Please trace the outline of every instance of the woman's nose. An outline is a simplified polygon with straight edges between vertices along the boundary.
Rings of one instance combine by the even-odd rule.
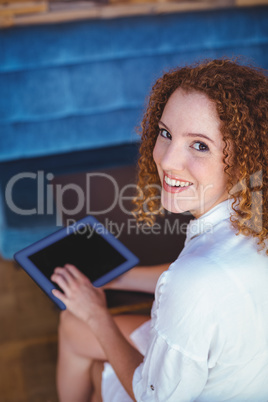
[[[168,171],[183,171],[185,168],[186,158],[185,151],[180,147],[172,144],[167,148],[163,154],[162,159],[162,166],[163,170]]]

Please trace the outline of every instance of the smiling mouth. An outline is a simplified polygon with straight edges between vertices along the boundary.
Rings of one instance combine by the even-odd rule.
[[[192,183],[187,181],[183,181],[172,179],[165,175],[164,178],[165,183],[169,186],[172,187],[179,188],[183,188],[188,187],[194,184]]]

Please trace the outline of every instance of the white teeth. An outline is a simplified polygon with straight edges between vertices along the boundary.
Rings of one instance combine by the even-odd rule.
[[[171,179],[167,176],[165,176],[164,179],[167,184],[174,187],[186,187],[192,185],[192,183],[190,182],[181,181],[173,179]]]

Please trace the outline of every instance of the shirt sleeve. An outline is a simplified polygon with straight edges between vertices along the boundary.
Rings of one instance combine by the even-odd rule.
[[[194,401],[202,391],[207,381],[207,364],[203,361],[196,361],[186,356],[179,351],[169,346],[165,340],[155,333],[151,342],[144,361],[135,371],[133,379],[133,390],[137,401],[156,401],[167,402]]]
[[[152,312],[152,324],[150,341],[142,364],[136,369],[133,379],[133,390],[137,401],[156,401],[167,402],[194,401],[202,392],[207,381],[209,367],[208,360],[210,348],[215,332],[215,325],[211,312],[211,302],[209,293],[209,284],[201,275],[199,278],[200,261],[178,259],[160,278],[157,287],[154,308]]]

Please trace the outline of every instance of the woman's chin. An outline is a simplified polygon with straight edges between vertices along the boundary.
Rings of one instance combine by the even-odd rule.
[[[168,197],[168,200],[166,197],[162,197],[161,201],[164,209],[172,213],[180,214],[181,213],[189,212],[190,210],[190,208],[189,203],[185,202],[181,200],[173,199],[170,197]]]

